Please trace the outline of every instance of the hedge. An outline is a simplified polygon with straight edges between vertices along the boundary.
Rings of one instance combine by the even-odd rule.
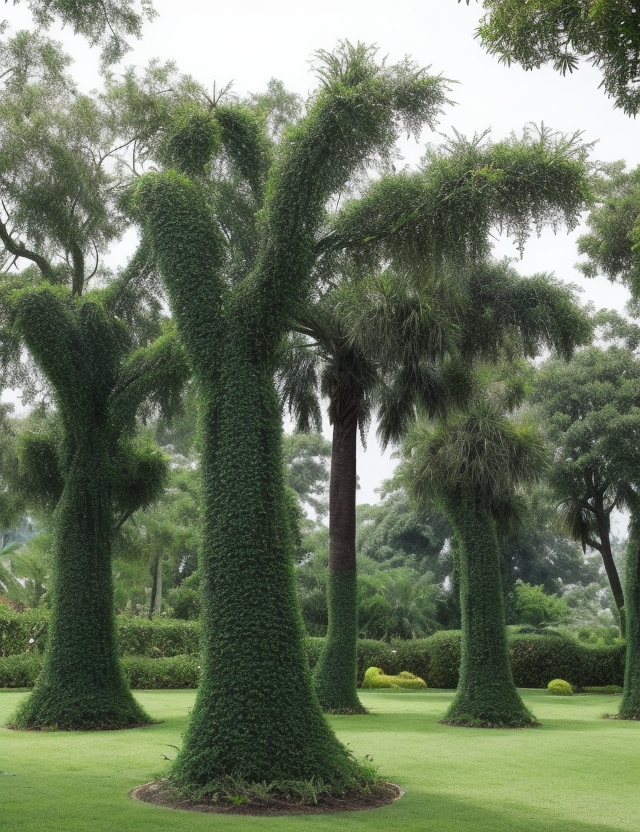
[[[198,622],[161,619],[151,620],[121,616],[118,620],[118,640],[124,668],[132,687],[196,687],[198,675],[200,626]],[[569,637],[555,635],[515,634],[508,638],[511,666],[517,687],[545,688],[552,678],[566,679],[576,689],[624,684],[625,645],[597,648],[586,646]],[[395,675],[406,670],[425,680],[430,688],[451,689],[457,687],[461,636],[460,631],[441,631],[425,639],[387,643],[371,640],[359,640],[357,662],[358,680],[360,684],[368,667],[380,667],[386,674]],[[0,604],[0,687],[31,687],[39,666],[38,658],[45,645],[47,614],[37,610],[17,614]],[[310,636],[306,641],[309,663],[312,669],[317,663],[324,639]]]

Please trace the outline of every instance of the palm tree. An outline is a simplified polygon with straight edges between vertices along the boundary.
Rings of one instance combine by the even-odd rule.
[[[517,694],[509,664],[500,573],[500,559],[496,526],[518,514],[517,486],[540,476],[546,468],[547,450],[536,427],[530,424],[517,424],[504,415],[504,406],[500,398],[481,397],[465,412],[455,413],[435,426],[423,420],[416,424],[407,441],[401,475],[413,497],[419,502],[435,499],[445,512],[453,528],[459,556],[462,627],[462,657],[459,683],[456,696],[442,721],[447,724],[483,727],[524,727],[538,724]]]
[[[432,305],[424,303],[417,293],[412,292],[407,281],[390,272],[361,283],[348,280],[330,287],[299,314],[279,375],[281,397],[295,418],[299,431],[321,426],[319,394],[327,398],[329,420],[333,428],[329,498],[329,574],[327,594],[328,624],[326,640],[314,673],[315,690],[324,709],[332,713],[366,713],[356,691],[358,616],[356,553],[356,457],[358,429],[363,441],[374,407],[382,411],[383,425],[397,416],[398,400],[392,396],[378,400],[386,379],[404,374],[404,382],[411,391],[411,408],[418,397],[431,416],[442,409],[451,391],[440,363],[447,349],[454,349],[455,328],[443,328]],[[375,350],[367,340],[354,338],[353,321],[354,310],[370,319],[377,315]],[[439,308],[440,318],[444,318],[442,303]]]
[[[321,424],[319,394],[327,398],[329,418],[333,431],[329,505],[330,537],[328,600],[329,625],[324,647],[314,673],[316,691],[324,709],[336,713],[363,713],[356,689],[357,608],[355,527],[357,431],[363,435],[374,409],[379,421],[378,435],[383,447],[404,437],[418,411],[430,417],[443,416],[451,407],[464,405],[474,386],[469,364],[475,356],[497,357],[504,344],[514,353],[534,357],[545,343],[567,356],[575,343],[582,343],[590,331],[585,315],[575,305],[572,293],[544,274],[522,279],[508,264],[486,261],[465,269],[442,265],[436,274],[416,288],[416,276],[390,270],[366,279],[351,271],[308,304],[298,316],[279,375],[281,396],[301,431]]]

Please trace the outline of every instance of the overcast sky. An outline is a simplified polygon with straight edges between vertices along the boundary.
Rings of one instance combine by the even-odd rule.
[[[341,39],[378,45],[381,55],[394,62],[409,54],[416,62],[453,81],[450,97],[455,103],[442,116],[438,130],[448,136],[455,130],[470,135],[489,129],[498,140],[534,121],[563,132],[583,131],[584,142],[596,142],[592,157],[604,161],[625,160],[629,168],[640,165],[640,124],[616,109],[599,88],[600,74],[587,64],[565,79],[548,68],[531,72],[503,65],[483,51],[474,37],[482,6],[473,0],[469,5],[452,0],[396,0],[392,3],[352,0],[313,2],[278,0],[154,0],[159,17],[145,25],[143,36],[123,63],[144,66],[152,57],[175,61],[180,71],[190,74],[210,88],[232,82],[237,94],[261,91],[273,76],[304,96],[316,87],[310,60],[317,49],[331,50]],[[627,299],[626,290],[605,280],[586,280],[572,267],[577,259],[575,244],[580,229],[569,235],[546,233],[529,241],[523,259],[514,264],[521,273],[550,272],[583,288],[583,299],[601,307],[622,309]],[[358,502],[375,501],[374,489],[394,468],[388,457],[380,457],[372,432],[367,452],[359,455],[361,486]],[[78,37],[52,29],[50,34],[62,41],[76,59],[74,73],[83,87],[97,86],[96,59]],[[439,133],[424,133],[419,143],[403,143],[406,164],[416,164],[425,142],[443,142]],[[13,28],[30,25],[25,6],[2,5],[0,16],[8,18]],[[508,241],[497,240],[496,256],[518,256]]]

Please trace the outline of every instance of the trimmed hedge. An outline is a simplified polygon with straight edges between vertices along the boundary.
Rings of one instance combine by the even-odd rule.
[[[141,656],[152,658],[165,658],[188,655],[198,657],[200,652],[200,638],[201,630],[199,622],[160,618],[151,620],[143,618],[122,616],[117,619],[117,633],[120,657]]]
[[[576,690],[624,684],[625,645],[596,648],[586,646],[571,638],[559,635],[514,634],[508,638],[511,666],[517,687],[544,688],[554,678],[566,679]],[[151,620],[120,616],[118,620],[118,640],[124,668],[132,687],[196,687],[200,636],[200,622],[165,619]],[[461,637],[460,631],[441,631],[427,638],[387,643],[373,640],[359,640],[357,656],[357,677],[360,684],[368,667],[380,667],[386,674],[396,675],[405,669],[425,680],[430,688],[455,689],[458,681]],[[47,627],[46,613],[41,611],[13,612],[0,605],[0,687],[31,687],[36,673],[38,654],[43,651]],[[306,641],[307,656],[312,670],[318,661],[324,639],[310,636]],[[176,658],[182,662],[157,666],[136,662],[133,658],[158,660]],[[190,664],[183,663],[186,657],[190,658]]]

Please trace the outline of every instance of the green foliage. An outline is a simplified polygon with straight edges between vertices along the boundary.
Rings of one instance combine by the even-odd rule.
[[[626,654],[623,697],[619,710],[619,719],[640,720],[640,534],[638,504],[633,506],[630,525],[630,531],[625,562],[625,610],[627,619],[626,638]]]
[[[174,689],[197,688],[201,673],[200,660],[198,656],[176,654],[170,657],[164,657],[146,658],[137,656],[123,657],[122,664],[123,671],[129,685],[133,689]]]
[[[623,688],[618,685],[605,685],[603,686],[585,686],[581,692],[592,694],[613,695],[617,695],[622,694]]]
[[[0,603],[0,656],[5,657],[28,652],[39,653],[43,651],[46,642],[48,630],[48,615],[42,610],[30,610],[20,613],[10,610],[4,603]]]
[[[62,0],[26,0],[35,22],[39,27],[48,28],[57,18],[63,25],[70,25],[75,34],[84,36],[93,47],[99,45],[102,49],[102,61],[108,63],[115,63],[131,48],[125,39],[129,36],[140,38],[143,19],[151,20],[156,14],[149,0],[128,0]]]
[[[196,104],[192,103],[176,108],[172,114],[171,121],[159,150],[159,157],[167,167],[173,167],[186,176],[198,177],[205,173],[205,167],[221,148],[222,138],[220,125],[213,115],[202,111]]]
[[[370,667],[365,671],[362,687],[380,689],[385,688],[406,689],[413,690],[427,687],[426,682],[408,671],[403,671],[397,675],[392,676],[385,674],[379,667]]]
[[[478,29],[478,35],[486,49],[507,64],[515,61],[525,69],[537,68],[548,62],[563,75],[578,68],[580,58],[585,58],[602,72],[603,80],[601,85],[617,107],[634,116],[640,108],[640,90],[638,83],[640,72],[640,13],[635,4],[614,0],[483,0],[486,13]]]
[[[0,657],[0,688],[32,688],[35,684],[42,667],[42,658],[40,654],[36,653],[19,653],[21,654]]]
[[[117,627],[119,654],[124,657],[131,656],[154,658],[166,658],[181,655],[197,656],[200,652],[201,628],[198,622],[157,618],[153,620],[137,617],[120,616],[117,620]]]
[[[437,629],[436,614],[436,599],[439,594],[439,588],[433,583],[433,573],[420,574],[411,568],[399,567],[361,576],[359,587],[358,629],[365,637],[384,640],[422,638]]]
[[[515,608],[520,623],[527,624],[537,627],[542,625],[562,622],[568,616],[568,605],[564,599],[546,594],[542,586],[534,586],[517,580],[515,587]]]
[[[547,686],[547,690],[552,694],[558,696],[572,696],[574,693],[572,686],[567,682],[561,679],[552,679]]]
[[[629,288],[634,298],[640,297],[640,252],[638,235],[640,212],[640,167],[626,171],[623,161],[609,166],[597,180],[595,186],[597,202],[592,208],[587,220],[589,232],[578,239],[578,251],[587,256],[587,260],[578,266],[588,278],[601,274],[613,281],[619,281]]]

